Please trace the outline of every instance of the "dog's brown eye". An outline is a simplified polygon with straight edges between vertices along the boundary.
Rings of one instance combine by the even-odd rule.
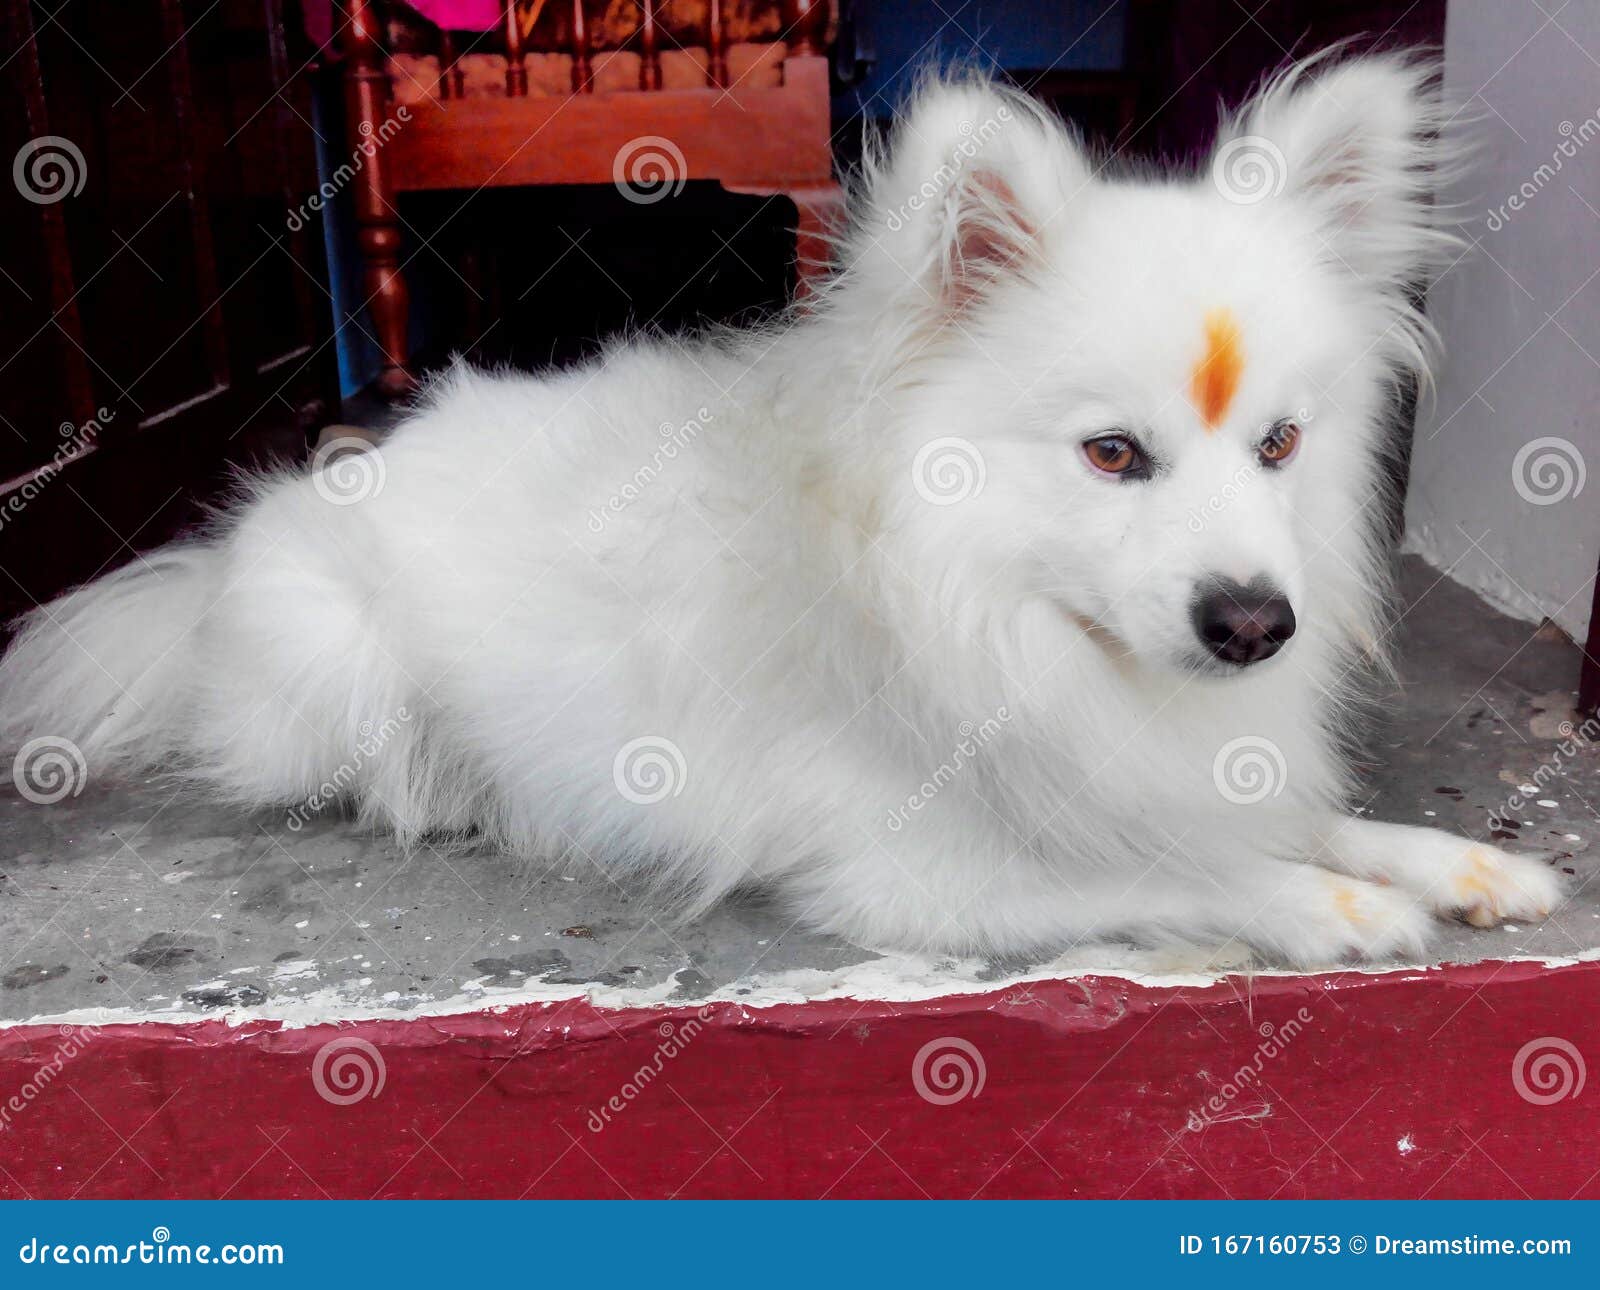
[[[1087,460],[1098,472],[1116,476],[1141,475],[1144,471],[1148,461],[1142,452],[1129,438],[1118,435],[1106,435],[1085,441],[1083,448]]]
[[[1264,464],[1275,466],[1283,464],[1293,456],[1299,444],[1301,433],[1299,425],[1293,421],[1285,420],[1274,425],[1258,447],[1258,455]]]

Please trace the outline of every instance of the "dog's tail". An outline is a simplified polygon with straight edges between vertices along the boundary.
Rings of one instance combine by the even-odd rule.
[[[0,664],[0,733],[7,747],[69,745],[85,760],[97,766],[146,767],[177,751],[195,662],[194,632],[215,593],[220,553],[211,544],[189,543],[169,547],[28,613]]]

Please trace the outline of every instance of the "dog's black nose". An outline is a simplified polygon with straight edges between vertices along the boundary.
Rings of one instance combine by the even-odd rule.
[[[1197,634],[1217,658],[1242,666],[1263,660],[1275,654],[1296,630],[1296,619],[1288,598],[1268,583],[1258,579],[1247,586],[1226,578],[1207,583],[1196,596],[1192,606],[1192,618]]]

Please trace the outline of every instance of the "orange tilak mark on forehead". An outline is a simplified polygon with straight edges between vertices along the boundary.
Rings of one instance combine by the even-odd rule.
[[[1192,371],[1190,392],[1192,401],[1209,431],[1215,429],[1226,415],[1235,396],[1244,366],[1244,356],[1238,324],[1228,309],[1209,311],[1204,320],[1205,348],[1203,356]]]

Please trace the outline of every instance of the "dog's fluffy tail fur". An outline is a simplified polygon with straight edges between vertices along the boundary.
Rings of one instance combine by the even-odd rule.
[[[376,633],[352,552],[339,545],[347,513],[322,501],[306,473],[282,472],[251,481],[249,501],[232,520],[200,539],[169,546],[28,614],[0,664],[0,738],[8,749],[40,737],[71,743],[93,775],[164,767],[206,784],[214,794],[248,807],[310,801],[314,810],[340,802],[357,804],[364,823],[386,825],[407,841],[432,828],[461,829],[465,802],[447,767],[424,764],[423,721],[412,721],[423,700]]]
[[[45,732],[71,740],[94,765],[143,766],[179,751],[177,737],[183,722],[180,697],[189,689],[182,679],[196,668],[194,629],[214,595],[220,553],[208,545],[193,543],[168,547],[27,614],[0,670],[0,713],[4,714],[4,735],[12,742]]]

